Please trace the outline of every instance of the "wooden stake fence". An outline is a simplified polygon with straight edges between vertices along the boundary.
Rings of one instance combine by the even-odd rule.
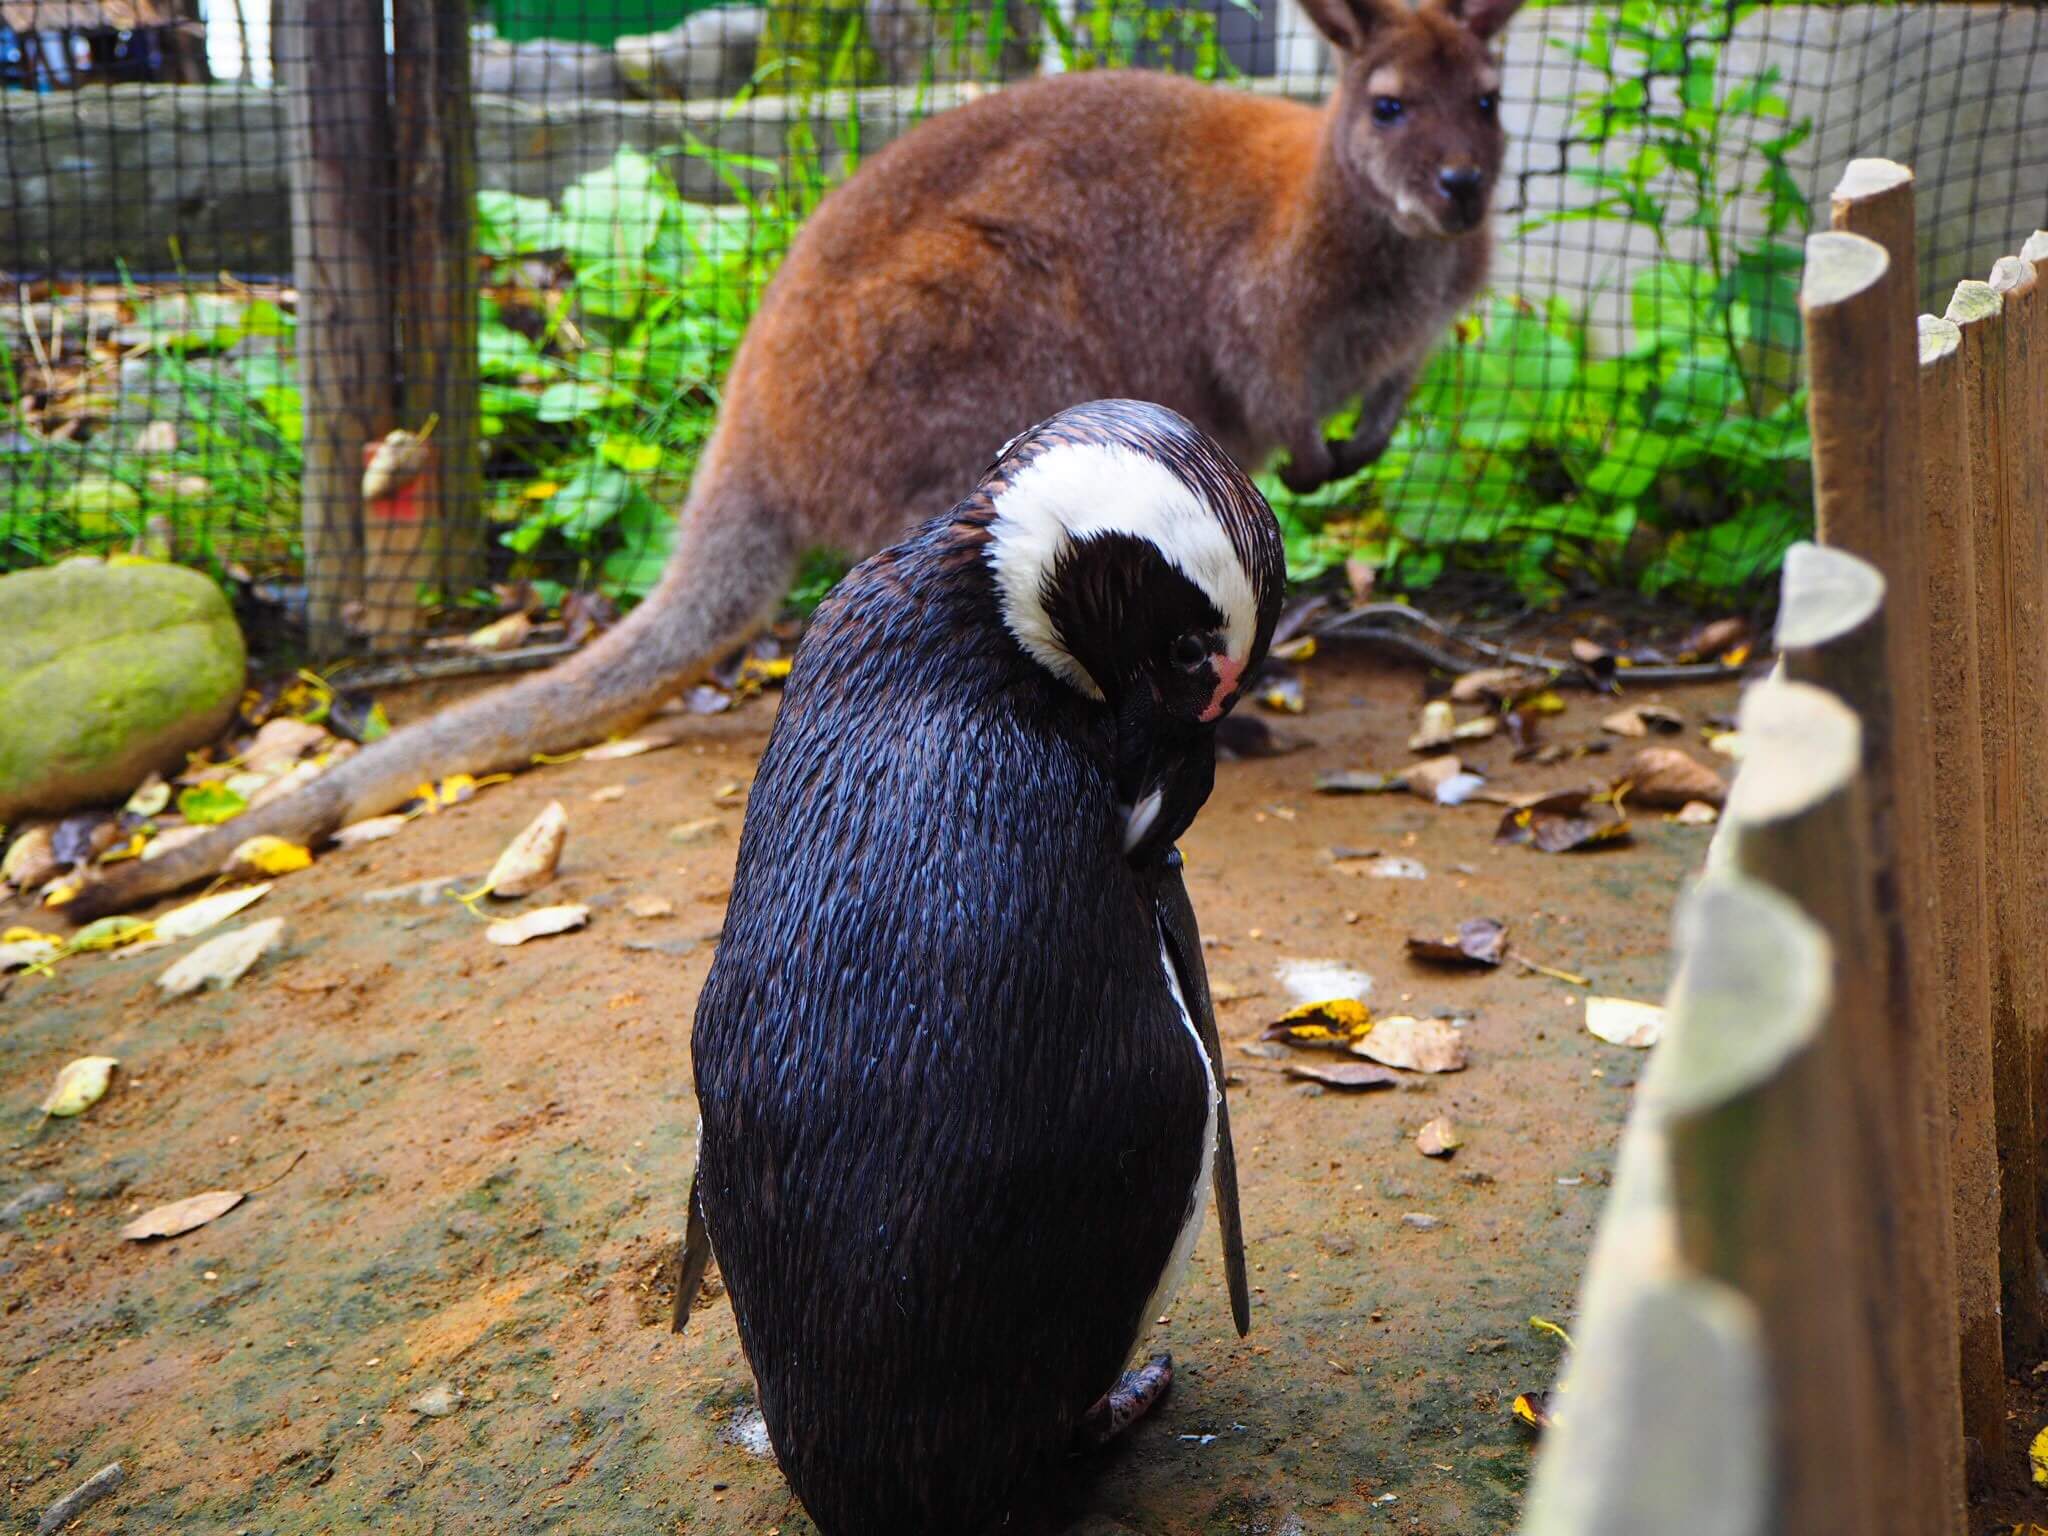
[[[1912,176],[1888,161],[1854,163],[1833,200],[1834,229],[1810,238],[1803,290],[1820,541],[1785,557],[1776,672],[1745,695],[1739,718],[1745,750],[1704,874],[1682,903],[1665,1038],[1645,1075],[1584,1289],[1578,1339],[1523,1522],[1531,1536],[1655,1530],[1675,1536],[1967,1531],[1966,1472],[2005,1445],[2005,1363],[2038,1361],[2043,1347],[2044,1133],[2048,1133],[2048,550],[2048,271],[2048,233],[1959,289],[1945,319],[1914,315]]]

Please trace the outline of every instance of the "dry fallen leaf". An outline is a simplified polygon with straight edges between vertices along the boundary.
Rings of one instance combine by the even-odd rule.
[[[1694,800],[1718,807],[1725,799],[1726,787],[1718,774],[1680,750],[1669,748],[1648,748],[1635,755],[1625,780],[1616,782],[1619,794],[1625,785],[1627,798],[1645,806],[1674,809]]]
[[[1679,652],[1681,660],[1713,657],[1745,645],[1749,635],[1749,623],[1745,618],[1732,617],[1704,623],[1682,642]]]
[[[1664,1028],[1665,1012],[1662,1006],[1617,998],[1594,996],[1585,1001],[1585,1027],[1599,1039],[1615,1045],[1636,1048],[1648,1048],[1657,1045]]]
[[[1712,825],[1718,821],[1719,813],[1715,806],[1702,801],[1689,801],[1672,818],[1678,823],[1684,825]]]
[[[1414,1143],[1422,1155],[1434,1158],[1449,1158],[1462,1144],[1453,1124],[1448,1116],[1437,1116],[1419,1128]]]
[[[1429,753],[1446,748],[1452,744],[1457,726],[1454,706],[1447,700],[1432,700],[1424,706],[1418,730],[1408,739],[1409,750],[1419,753]]]
[[[249,772],[263,774],[280,773],[296,764],[301,758],[329,743],[329,734],[324,728],[290,716],[280,716],[265,723],[257,732],[241,758],[242,766]]]
[[[1460,923],[1457,934],[1438,937],[1410,936],[1406,941],[1408,954],[1414,959],[1457,965],[1499,966],[1505,949],[1506,930],[1502,924],[1490,918],[1475,918]]]
[[[261,835],[245,840],[232,851],[223,872],[228,878],[242,878],[254,875],[278,876],[311,867],[313,860],[309,849],[274,835]]]
[[[1419,880],[1427,878],[1426,868],[1420,861],[1402,856],[1388,855],[1373,859],[1364,866],[1362,871],[1368,878],[1387,879],[1406,879]]]
[[[2029,1451],[2029,1461],[2031,1480],[2037,1486],[2048,1487],[2048,1427],[2044,1427],[2032,1440]]]
[[[1601,722],[1601,729],[1616,735],[1639,738],[1648,735],[1648,725],[1636,707],[1628,707],[1604,717]]]
[[[146,919],[117,915],[99,919],[82,927],[74,934],[66,947],[73,952],[104,952],[142,943],[154,936],[154,925]]]
[[[0,875],[19,890],[30,890],[41,886],[57,875],[63,867],[54,850],[54,829],[50,824],[32,826],[22,831],[8,847],[4,859],[0,859]]]
[[[1272,711],[1297,715],[1305,712],[1305,680],[1299,672],[1289,672],[1262,680],[1257,686],[1258,703]]]
[[[1249,713],[1234,712],[1223,717],[1217,724],[1215,747],[1219,761],[1238,761],[1283,756],[1312,744],[1307,738],[1275,728],[1263,719]]]
[[[183,996],[211,984],[227,989],[240,979],[280,938],[286,926],[282,918],[271,918],[213,937],[176,961],[160,976],[156,985],[170,997]]]
[[[0,974],[20,968],[43,964],[60,957],[64,949],[64,942],[60,937],[25,928],[13,928],[0,935]]]
[[[1625,819],[1596,819],[1586,814],[1591,797],[1586,791],[1568,791],[1544,796],[1531,804],[1510,809],[1503,817],[1494,840],[1497,844],[1526,844],[1550,853],[1615,846],[1631,840],[1631,828]]]
[[[1373,794],[1399,790],[1406,787],[1402,777],[1376,774],[1361,770],[1344,770],[1337,772],[1318,775],[1314,787],[1317,792],[1329,794]]]
[[[626,899],[625,906],[629,914],[639,919],[654,919],[672,915],[675,910],[674,904],[665,898],[654,896],[636,896]]]
[[[601,762],[628,758],[675,746],[687,738],[687,728],[680,725],[657,725],[636,736],[603,743],[590,749],[583,754],[584,760]]]
[[[464,1393],[442,1382],[432,1387],[409,1402],[408,1407],[413,1412],[430,1418],[442,1418],[453,1414],[464,1399]]]
[[[1373,1027],[1369,1009],[1355,998],[1331,998],[1302,1004],[1289,1010],[1263,1031],[1261,1038],[1303,1047],[1345,1049]]]
[[[1436,1073],[1460,1071],[1468,1064],[1464,1039],[1447,1020],[1397,1016],[1374,1021],[1366,1032],[1349,1045],[1351,1052],[1386,1065],[1413,1071]]]
[[[39,1107],[41,1113],[54,1118],[75,1117],[98,1101],[106,1091],[118,1059],[104,1056],[87,1056],[68,1062],[58,1073],[51,1089]]]
[[[385,839],[394,835],[407,825],[409,818],[398,814],[388,814],[369,818],[344,826],[334,833],[332,841],[339,846],[350,847]]]
[[[483,889],[494,897],[510,899],[529,895],[545,887],[554,877],[568,830],[566,811],[559,801],[553,801],[505,847],[486,878]]]
[[[120,1229],[120,1236],[131,1241],[174,1237],[209,1223],[241,1203],[246,1197],[242,1191],[217,1190],[196,1195],[153,1208],[137,1217]]]
[[[1544,1391],[1517,1395],[1512,1404],[1512,1410],[1516,1419],[1532,1429],[1542,1430],[1550,1427],[1556,1422],[1549,1402],[1551,1394]]]
[[[1360,1062],[1321,1063],[1313,1061],[1289,1061],[1283,1069],[1286,1075],[1345,1091],[1359,1091],[1396,1086],[1400,1080],[1397,1074],[1384,1068]]]
[[[533,629],[533,621],[521,610],[490,623],[452,642],[446,642],[450,647],[485,653],[514,649],[527,641]]]
[[[268,882],[221,892],[181,905],[154,920],[155,940],[171,944],[196,936],[245,909],[263,896],[272,888]]]
[[[553,935],[578,929],[587,924],[590,908],[583,904],[567,904],[540,908],[491,923],[484,934],[488,942],[505,946],[517,946],[537,937]]]
[[[1451,686],[1448,697],[1459,702],[1476,702],[1485,701],[1510,704],[1527,695],[1543,691],[1551,682],[1550,674],[1525,667],[1508,666],[1477,669],[1461,675]]]
[[[708,816],[679,824],[669,829],[667,836],[672,843],[691,844],[719,835],[725,824],[718,816]]]
[[[1407,789],[1421,798],[1435,800],[1441,786],[1462,774],[1464,770],[1458,758],[1447,754],[1426,759],[1409,766],[1402,771],[1401,777]]]
[[[625,785],[614,784],[606,786],[592,792],[589,798],[592,803],[612,803],[623,799],[626,793]]]
[[[171,787],[160,774],[152,772],[130,796],[122,808],[127,815],[144,819],[160,815],[170,803]]]

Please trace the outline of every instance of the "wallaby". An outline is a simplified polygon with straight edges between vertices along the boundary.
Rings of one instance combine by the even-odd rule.
[[[629,728],[773,616],[807,548],[864,556],[954,503],[1015,434],[1071,405],[1107,396],[1150,400],[1182,413],[1249,469],[1285,450],[1284,483],[1304,491],[1364,468],[1383,451],[1424,355],[1484,282],[1491,247],[1488,204],[1506,146],[1488,44],[1522,0],[1302,0],[1338,55],[1337,89],[1323,109],[1141,71],[1069,74],[1017,84],[936,117],[881,151],[820,204],[773,279],[734,359],[719,418],[686,501],[678,543],[657,589],[623,622],[559,666],[398,730],[298,790],[153,860],[123,865],[62,909],[80,919],[123,910],[214,873],[241,840],[266,832],[309,845],[453,772],[505,771]],[[1326,441],[1321,422],[1361,395],[1364,408],[1350,437]]]

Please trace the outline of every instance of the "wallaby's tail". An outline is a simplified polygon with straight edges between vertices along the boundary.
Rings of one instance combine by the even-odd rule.
[[[693,496],[674,552],[655,591],[619,625],[555,667],[399,729],[353,755],[298,790],[146,862],[123,864],[59,910],[77,922],[123,911],[213,875],[245,839],[268,833],[311,847],[345,824],[391,810],[412,796],[419,786],[459,772],[479,774],[525,768],[537,753],[569,751],[639,723],[694,675],[771,619],[790,584],[799,551],[783,520],[762,510]]]

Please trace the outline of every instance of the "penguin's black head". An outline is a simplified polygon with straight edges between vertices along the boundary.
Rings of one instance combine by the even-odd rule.
[[[1138,863],[1164,856],[1207,797],[1213,776],[1215,722],[1230,709],[1266,652],[1284,595],[1284,559],[1278,526],[1260,493],[1221,449],[1177,413],[1138,401],[1101,401],[1064,411],[1007,445],[980,488],[990,510],[988,553],[1003,624],[1028,656],[1086,697],[1101,702],[1115,718],[1118,786],[1128,810],[1125,849]]]

